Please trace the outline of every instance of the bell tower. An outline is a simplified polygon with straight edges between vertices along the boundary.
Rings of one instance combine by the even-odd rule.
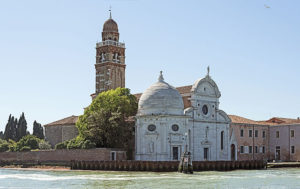
[[[125,67],[126,69],[125,60],[125,44],[119,42],[119,36],[118,27],[117,23],[113,20],[111,14],[111,10],[109,19],[105,22],[103,26],[102,37],[102,42],[96,43],[96,62],[95,66],[96,72],[96,89],[95,94],[97,95],[102,92],[120,87],[125,88]]]

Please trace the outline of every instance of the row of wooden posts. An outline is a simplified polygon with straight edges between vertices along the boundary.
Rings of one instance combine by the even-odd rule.
[[[63,162],[59,161],[49,161],[45,162],[33,161],[6,161],[0,160],[0,166],[15,165],[19,165],[23,167],[27,167],[43,165],[52,166],[66,166],[72,169],[76,170],[102,170],[125,171],[148,171],[161,172],[178,171],[179,161],[133,161],[128,160],[124,161],[70,161]],[[267,162],[260,160],[253,160],[249,161],[192,161],[192,169],[195,171],[226,171],[238,169],[265,169],[267,166]]]
[[[103,170],[124,171],[148,171],[161,172],[178,171],[179,161],[71,161],[71,169],[90,170]],[[194,161],[192,164],[194,171],[226,171],[238,169],[264,169],[267,167],[267,163],[262,160],[255,160],[251,161]]]

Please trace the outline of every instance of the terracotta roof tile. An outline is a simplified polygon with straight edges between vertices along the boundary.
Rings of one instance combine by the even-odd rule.
[[[176,89],[178,90],[180,94],[190,93],[191,91],[192,85],[188,85],[188,86],[177,87]],[[142,94],[143,93],[138,93],[136,94],[133,95],[138,99],[136,100],[139,100]]]
[[[299,123],[300,123],[300,119],[286,118],[276,117],[274,117],[270,119],[265,121],[266,122],[270,123],[283,124]]]
[[[189,93],[191,92],[192,85],[188,85],[188,86],[177,87],[176,89],[178,90],[180,94]]]
[[[230,118],[233,124],[234,123],[248,124],[263,125],[269,125],[269,123],[264,122],[260,122],[245,118],[240,116],[234,115],[229,115]]]
[[[75,125],[75,124],[77,121],[79,116],[75,116],[73,115],[71,116],[57,121],[44,125],[45,126],[54,126],[69,125]]]

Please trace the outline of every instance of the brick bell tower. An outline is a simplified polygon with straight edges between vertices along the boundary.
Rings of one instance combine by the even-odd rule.
[[[102,92],[120,87],[125,88],[125,67],[126,69],[125,60],[125,44],[119,42],[119,36],[118,27],[117,23],[113,20],[111,14],[111,10],[109,19],[105,22],[103,26],[102,37],[102,42],[96,43],[96,62],[95,66],[96,72],[96,87],[95,96]]]

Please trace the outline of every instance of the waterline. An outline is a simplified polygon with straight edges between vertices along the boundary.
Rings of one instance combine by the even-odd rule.
[[[0,169],[0,188],[61,188],[65,189],[72,188],[281,188],[300,188],[300,169],[296,168],[291,168],[287,169],[250,170],[238,170],[226,172],[218,172],[214,171],[202,172],[196,172],[192,175],[173,172],[167,173],[139,172],[127,172],[105,171],[46,171],[24,170],[18,170]]]

